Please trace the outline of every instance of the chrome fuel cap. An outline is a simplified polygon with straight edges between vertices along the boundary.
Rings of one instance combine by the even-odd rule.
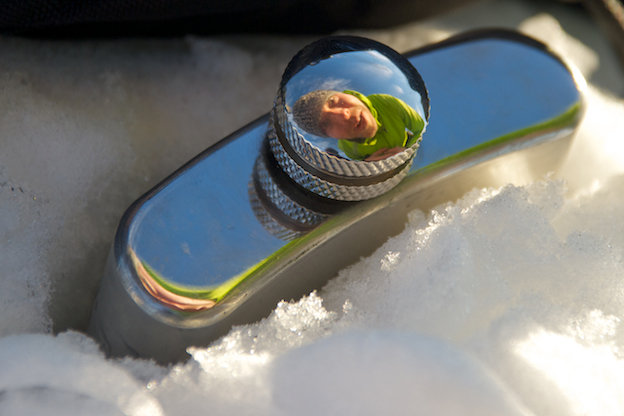
[[[272,109],[268,135],[271,152],[281,168],[295,183],[317,195],[334,200],[355,201],[370,199],[384,193],[399,183],[408,172],[427,125],[430,107],[428,94],[421,76],[407,59],[392,49],[370,39],[348,36],[334,36],[314,42],[299,52],[291,61],[285,71]]]
[[[362,164],[370,171],[401,156],[394,154],[380,161],[352,160],[340,154],[336,139],[312,135],[302,127],[315,128],[298,115],[301,125],[294,118],[296,101],[313,91],[357,91],[367,97],[377,94],[389,94],[412,106],[426,122],[429,109],[427,94],[417,74],[402,58],[373,42],[350,38],[336,38],[310,45],[291,63],[281,86],[272,117],[262,117],[202,153],[132,204],[121,219],[93,310],[89,331],[108,355],[152,358],[163,364],[188,359],[188,346],[205,346],[231,330],[232,326],[255,322],[271,313],[280,300],[297,299],[323,286],[342,269],[367,256],[403,229],[414,208],[424,212],[461,196],[473,188],[499,187],[511,182],[518,184],[541,178],[564,160],[583,112],[583,78],[541,43],[512,31],[490,30],[467,33],[407,54],[407,58],[422,73],[435,100],[435,119],[404,180],[384,195],[362,202],[345,201],[336,189],[359,186],[365,189],[405,173],[407,166],[397,172],[382,166],[379,172],[357,173],[353,167]],[[289,165],[302,170],[316,181],[329,183],[324,197],[299,184]],[[419,136],[402,151],[415,150]],[[332,155],[341,164],[324,166]],[[309,153],[295,151],[297,145],[312,149]],[[352,192],[359,199],[375,194]],[[324,162],[311,155],[323,154]],[[402,163],[412,163],[409,155]],[[332,64],[341,71],[330,71]]]

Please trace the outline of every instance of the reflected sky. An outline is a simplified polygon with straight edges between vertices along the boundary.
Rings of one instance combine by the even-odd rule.
[[[259,130],[255,135],[244,136],[221,149],[225,150],[231,145],[238,146],[235,152],[219,151],[219,158],[208,163],[198,163],[171,183],[143,205],[130,229],[129,244],[133,247],[140,259],[168,280],[188,286],[204,287],[218,284],[244,271],[284,245],[283,241],[268,234],[256,218],[248,202],[248,183],[258,151],[257,135],[263,135]],[[233,184],[232,177],[247,177],[246,182]],[[265,126],[256,128],[262,130]]]
[[[256,218],[249,203],[248,188],[254,164],[266,131],[266,123],[258,123],[254,128],[214,152],[197,161],[186,171],[153,195],[140,206],[130,226],[128,242],[139,258],[171,283],[191,287],[207,287],[218,285],[255,266],[288,244],[267,232]],[[505,135],[543,122],[558,116],[579,103],[580,95],[570,73],[558,60],[528,45],[503,39],[490,39],[471,42],[428,52],[410,59],[425,80],[433,104],[430,122],[415,160],[412,172]],[[330,73],[334,66],[343,66],[343,55],[358,54],[357,60],[367,65],[378,62],[378,52],[352,52],[336,55],[301,71],[288,89],[287,101],[301,93],[304,86],[319,68]],[[343,87],[360,89],[367,94],[387,92],[387,82],[371,82],[369,77],[361,76]],[[376,72],[396,78],[395,85],[403,89],[407,84],[404,74],[394,74],[383,64]],[[340,77],[327,78],[327,82],[340,83]]]
[[[431,102],[431,118],[412,168],[415,171],[471,147],[487,138],[491,140],[524,128],[543,122],[560,115],[580,101],[580,96],[573,79],[566,68],[552,57],[526,44],[495,39],[488,39],[465,44],[459,44],[443,50],[434,51],[409,59],[424,79],[428,89]]]
[[[400,99],[412,107],[420,115],[422,119],[426,120],[420,93],[412,89],[406,75],[389,59],[378,51],[372,50],[365,51],[352,51],[339,53],[313,63],[305,67],[291,78],[286,85],[285,94],[286,105],[290,110],[299,98],[309,92],[317,90],[333,90],[337,91],[352,90],[357,91],[367,96],[374,94],[388,94]],[[344,157],[348,158],[338,147],[335,139],[319,137],[311,134],[300,128],[297,130],[309,141],[313,143],[321,150],[332,148]],[[296,126],[292,114],[288,113],[289,121]]]
[[[299,97],[311,91],[321,89],[330,89],[340,91],[349,89],[358,91],[365,95],[378,94],[390,94],[401,99],[412,106],[424,118],[420,94],[412,89],[404,73],[386,57],[377,51],[370,50],[368,51],[353,51],[336,54],[304,68],[292,77],[288,83],[285,96],[287,105],[291,107]]]

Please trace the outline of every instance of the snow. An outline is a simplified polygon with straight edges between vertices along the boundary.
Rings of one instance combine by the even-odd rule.
[[[190,348],[191,360],[166,369],[146,360],[104,358],[93,341],[80,332],[88,318],[90,304],[119,217],[132,201],[205,147],[268,110],[281,73],[292,54],[311,39],[238,38],[156,41],[53,43],[0,38],[5,53],[0,62],[0,258],[0,415],[175,415],[202,414],[253,415],[320,414],[360,415],[397,414],[475,415],[620,415],[624,413],[624,331],[624,289],[622,251],[624,244],[624,103],[604,90],[605,53],[597,46],[589,47],[564,32],[553,17],[535,12],[531,2],[499,1],[491,5],[492,12],[535,17],[511,23],[545,40],[577,65],[590,82],[587,112],[565,165],[557,175],[531,183],[475,190],[430,212],[413,212],[403,234],[389,240],[378,252],[343,271],[324,288],[294,303],[282,302],[269,317],[256,324],[239,327],[208,348]],[[360,32],[404,51],[447,35],[449,25],[463,29],[457,15],[382,32]],[[463,15],[486,14],[482,5]],[[576,17],[562,13],[557,18],[567,23]],[[270,46],[257,49],[254,42],[267,42]]]
[[[147,394],[140,383],[124,370],[110,365],[99,353],[96,343],[77,333],[67,332],[56,337],[40,334],[14,335],[0,339],[0,366],[2,370],[0,377],[0,413],[4,415],[15,414],[25,414],[82,415],[86,414],[109,415],[117,414],[155,416],[162,415],[162,409],[157,400]]]

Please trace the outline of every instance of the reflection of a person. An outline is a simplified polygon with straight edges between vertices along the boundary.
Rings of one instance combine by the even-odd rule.
[[[300,97],[293,106],[293,116],[296,123],[307,132],[322,137],[331,137],[337,139],[339,147],[350,159],[372,161],[381,160],[399,153],[417,141],[424,127],[424,121],[414,109],[398,98],[385,94],[375,94],[368,96],[348,89],[342,92],[330,90],[315,90]]]

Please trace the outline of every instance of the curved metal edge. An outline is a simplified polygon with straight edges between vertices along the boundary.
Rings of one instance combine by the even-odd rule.
[[[567,59],[559,55],[548,45],[528,35],[506,28],[484,28],[472,30],[457,34],[436,43],[434,43],[405,52],[404,55],[408,60],[413,57],[438,49],[450,46],[461,44],[471,40],[486,39],[503,39],[512,41],[530,46],[547,54],[566,68],[571,74],[579,90],[582,94],[587,88],[587,83],[580,70]]]

